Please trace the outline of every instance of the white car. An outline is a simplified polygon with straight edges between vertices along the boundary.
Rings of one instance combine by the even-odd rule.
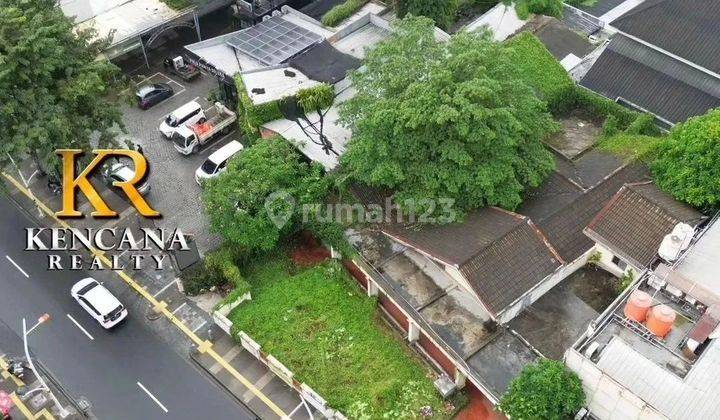
[[[94,318],[106,329],[110,329],[127,317],[128,311],[115,296],[102,285],[93,278],[85,278],[76,283],[71,290],[71,296]]]
[[[207,159],[195,172],[195,180],[200,186],[205,180],[217,177],[227,169],[227,165],[230,159],[236,154],[243,150],[243,145],[234,139],[210,155]]]
[[[121,162],[117,162],[105,168],[103,175],[106,182],[109,186],[113,186],[113,182],[127,182],[133,179],[136,173],[127,165]],[[136,186],[137,191],[144,196],[149,192],[151,188],[147,179],[147,177],[143,182]]]

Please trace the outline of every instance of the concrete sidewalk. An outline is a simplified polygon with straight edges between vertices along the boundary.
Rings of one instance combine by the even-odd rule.
[[[229,336],[223,332],[221,336],[215,341],[214,348],[220,355],[254,385],[275,402],[292,420],[303,420],[313,418],[323,418],[309,405],[305,405],[297,392],[279,378],[264,364],[256,359]],[[278,418],[268,407],[256,398],[254,394],[224,370],[221,365],[205,354],[192,354],[193,359],[206,371],[239,400],[249,407],[263,419]]]

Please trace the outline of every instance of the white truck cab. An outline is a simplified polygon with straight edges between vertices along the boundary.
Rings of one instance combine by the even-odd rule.
[[[206,111],[207,119],[193,124],[182,125],[176,128],[172,138],[176,150],[183,155],[187,155],[198,152],[200,147],[204,146],[221,134],[226,134],[230,132],[237,117],[236,113],[217,101],[212,107]]]

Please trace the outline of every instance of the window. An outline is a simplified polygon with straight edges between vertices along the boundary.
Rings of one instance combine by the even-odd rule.
[[[622,270],[624,271],[627,267],[627,263],[623,261],[617,256],[613,256],[612,261],[612,263]]]

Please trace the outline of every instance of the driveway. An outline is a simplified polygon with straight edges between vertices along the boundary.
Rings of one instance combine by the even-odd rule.
[[[210,233],[209,222],[205,214],[201,196],[202,190],[194,180],[194,172],[212,152],[233,140],[241,141],[241,137],[237,129],[205,146],[197,155],[184,156],[177,152],[170,141],[164,138],[158,131],[158,126],[166,115],[187,102],[194,100],[199,102],[204,109],[211,107],[212,103],[206,99],[212,90],[217,88],[217,81],[212,75],[204,74],[199,78],[190,82],[186,82],[174,76],[170,76],[163,72],[161,67],[148,70],[147,83],[168,83],[176,91],[174,96],[145,111],[127,105],[123,106],[123,118],[129,135],[138,143],[142,145],[143,152],[149,160],[150,173],[149,178],[152,190],[148,198],[152,206],[163,215],[155,224],[159,227],[170,229],[180,228],[183,232],[193,234],[202,255],[220,245],[220,237]]]

